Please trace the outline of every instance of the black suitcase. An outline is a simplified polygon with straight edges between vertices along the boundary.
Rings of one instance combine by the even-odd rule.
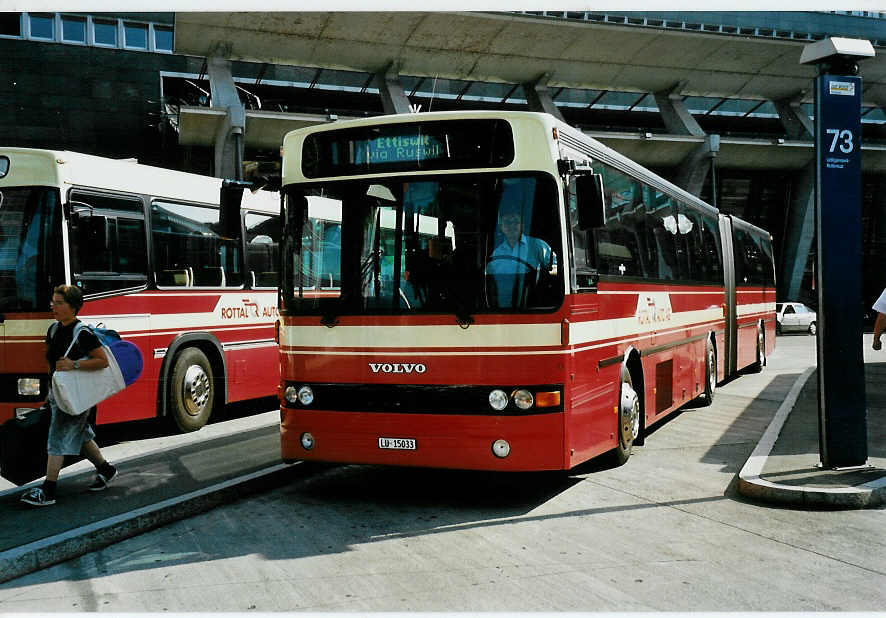
[[[40,409],[29,413],[22,418],[14,418],[7,421],[0,428],[0,476],[17,485],[22,485],[46,475],[47,453],[47,440],[52,411],[47,407],[41,407]]]

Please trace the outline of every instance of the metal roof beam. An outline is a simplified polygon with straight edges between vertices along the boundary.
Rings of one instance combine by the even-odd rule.
[[[532,82],[524,83],[523,88],[526,95],[530,110],[548,113],[565,122],[565,121],[559,109],[554,103],[547,86],[550,75],[544,74]]]
[[[375,80],[381,96],[383,108],[385,114],[398,114],[411,112],[410,106],[401,82],[399,74],[391,63],[382,71],[376,73]]]
[[[653,93],[668,132],[673,134],[684,135],[705,136],[704,131],[689,111],[679,90],[683,87],[681,82],[668,89]]]
[[[786,131],[787,136],[793,139],[805,139],[814,137],[814,126],[810,118],[801,110],[802,98],[806,95],[805,91],[800,91],[792,96],[774,101],[773,102],[780,120]]]

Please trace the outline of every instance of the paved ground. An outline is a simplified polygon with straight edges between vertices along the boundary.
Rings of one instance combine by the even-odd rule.
[[[211,425],[196,433],[183,436],[160,436],[105,448],[106,455],[121,466],[121,478],[106,492],[96,495],[83,490],[93,477],[91,467],[85,461],[64,471],[57,505],[39,511],[39,515],[17,502],[22,489],[0,485],[0,507],[5,525],[0,530],[0,581],[6,581],[231,501],[245,494],[285,484],[312,472],[308,465],[280,465],[277,426],[277,411]],[[739,475],[739,490],[750,498],[802,507],[819,504],[854,508],[875,506],[883,491],[884,447],[884,364],[874,362],[877,353],[866,352],[867,360],[871,469],[835,473],[817,468],[818,453],[814,377],[810,378],[808,354],[783,360],[781,371],[742,376],[719,389],[717,406],[746,407],[748,396],[757,401],[752,413],[738,413],[735,429],[770,425],[757,449]],[[693,423],[674,422],[671,431],[686,426],[703,442],[705,415],[693,416]],[[785,348],[810,341],[780,337]],[[657,442],[653,437],[644,448],[653,452]],[[829,496],[822,502],[809,497],[821,495]],[[871,336],[867,334],[864,345],[869,348]]]
[[[843,508],[865,508],[878,506],[886,502],[886,352],[875,352],[870,348],[871,338],[869,334],[863,337],[867,408],[868,456],[867,465],[846,469],[826,469],[821,466],[819,440],[819,414],[816,367],[809,367],[798,378],[774,417],[770,426],[739,475],[739,491],[750,498],[796,506]]]

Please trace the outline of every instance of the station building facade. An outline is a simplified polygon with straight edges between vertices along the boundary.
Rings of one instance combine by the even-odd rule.
[[[222,175],[212,145],[189,134],[185,126],[195,109],[212,107],[213,88],[206,58],[175,53],[175,13],[12,13],[0,13],[0,80],[4,93],[0,123],[0,141],[3,145],[71,150],[115,158],[136,158],[143,163],[209,175]],[[314,122],[387,113],[376,74],[330,68],[234,61],[229,66],[242,107],[255,114],[293,116]],[[547,20],[591,21],[643,28],[671,28],[690,38],[708,32],[732,33],[739,36],[813,41],[828,35],[871,39],[878,54],[886,53],[886,12],[629,12],[625,13],[521,12],[521,16]],[[714,156],[703,179],[692,188],[701,198],[770,231],[774,236],[778,274],[789,270],[784,262],[793,260],[803,275],[792,287],[779,281],[779,298],[817,304],[813,281],[814,243],[807,255],[795,255],[792,245],[791,203],[810,181],[800,170],[777,165],[721,165]],[[565,88],[550,88],[549,97],[564,120],[620,150],[619,135],[650,139],[670,132],[654,93]],[[399,75],[399,84],[412,107],[420,111],[454,109],[539,109],[523,85]],[[682,102],[705,135],[772,140],[773,147],[792,134],[775,101],[687,96]],[[863,174],[863,295],[868,306],[886,283],[886,171],[876,170]],[[886,111],[883,102],[862,108],[863,143],[886,146]],[[280,158],[275,136],[253,142],[247,138],[243,159],[273,164]],[[627,154],[668,179],[679,180],[681,171],[673,162],[642,158],[635,143]],[[814,114],[811,104],[796,106],[807,120]]]

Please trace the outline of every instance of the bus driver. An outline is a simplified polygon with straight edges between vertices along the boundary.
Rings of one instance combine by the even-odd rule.
[[[493,251],[487,267],[487,274],[492,275],[495,279],[497,307],[511,307],[520,305],[524,294],[529,292],[541,270],[547,273],[555,272],[556,258],[549,244],[545,240],[523,234],[523,219],[520,210],[504,207],[500,213],[499,220],[499,228],[503,237],[502,241]]]

